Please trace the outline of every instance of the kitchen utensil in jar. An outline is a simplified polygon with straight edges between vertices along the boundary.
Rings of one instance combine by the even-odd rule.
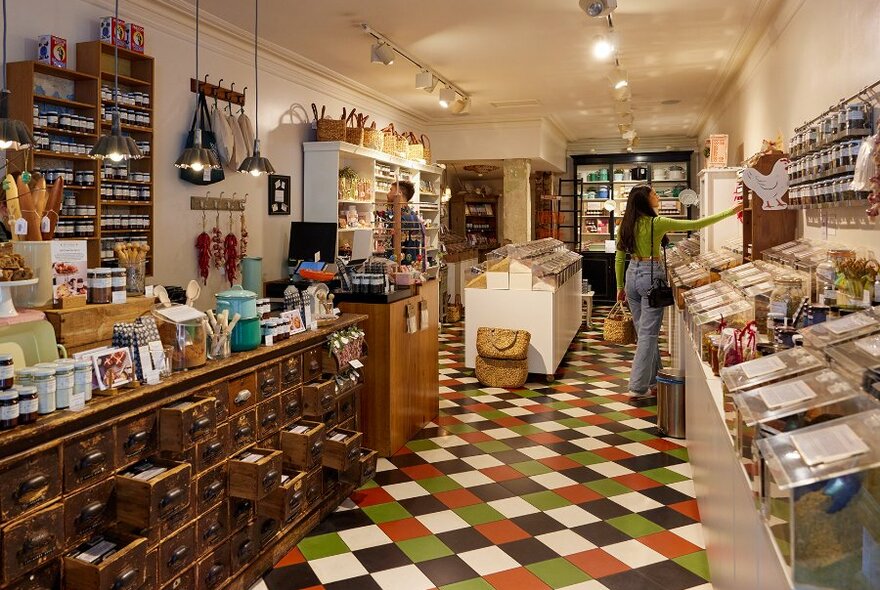
[[[199,298],[201,290],[200,286],[196,280],[190,280],[186,288],[186,305],[192,307],[194,302]]]

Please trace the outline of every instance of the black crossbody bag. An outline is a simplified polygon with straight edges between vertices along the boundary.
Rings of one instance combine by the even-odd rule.
[[[647,294],[649,306],[653,308],[662,308],[670,306],[674,303],[674,297],[672,288],[668,285],[668,272],[666,262],[666,252],[661,243],[661,249],[663,253],[664,273],[664,278],[658,277],[655,280],[652,263],[651,270],[651,287]],[[655,218],[651,218],[651,248],[653,248],[654,222]]]

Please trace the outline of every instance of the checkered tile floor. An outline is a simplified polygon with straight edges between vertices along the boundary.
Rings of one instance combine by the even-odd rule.
[[[463,365],[463,327],[447,327],[440,338],[440,416],[394,457],[380,460],[375,480],[358,491],[270,572],[257,587],[272,590],[318,589],[389,590],[537,590],[546,588],[577,590],[710,590],[709,573],[686,449],[680,442],[658,437],[654,424],[656,406],[636,406],[624,395],[633,348],[610,345],[601,340],[601,319],[577,337],[552,383],[533,382],[518,390],[483,388]]]

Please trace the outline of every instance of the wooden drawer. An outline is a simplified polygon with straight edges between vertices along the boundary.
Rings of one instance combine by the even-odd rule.
[[[2,530],[0,549],[2,553],[2,580],[6,583],[36,568],[59,555],[61,551],[64,534],[63,509],[62,504],[56,503],[39,510],[28,516],[7,524]]]
[[[226,381],[201,389],[196,393],[196,397],[213,398],[217,401],[215,410],[217,422],[219,423],[227,420],[230,413],[229,410],[228,385]]]
[[[196,536],[197,551],[198,555],[203,555],[210,551],[226,539],[231,531],[229,520],[229,508],[228,503],[222,502],[201,516],[197,521]]]
[[[271,493],[257,504],[257,515],[266,516],[276,519],[284,527],[293,522],[302,514],[305,505],[304,490],[304,484],[306,476],[306,472],[289,469],[284,469],[281,482],[276,490]]]
[[[322,461],[324,466],[341,471],[347,470],[360,456],[360,445],[362,438],[362,433],[354,431],[337,428],[327,432],[324,443],[324,449]]]
[[[196,509],[198,514],[202,514],[215,505],[228,497],[228,475],[227,464],[223,463],[199,476],[196,482]]]
[[[228,542],[218,547],[205,557],[198,562],[196,572],[196,584],[197,590],[212,590],[221,586],[232,574],[230,546]]]
[[[265,438],[258,441],[257,444],[258,447],[263,448],[276,450],[280,450],[280,432],[276,431],[271,435]]]
[[[321,458],[323,451],[325,429],[323,423],[303,420],[291,425],[281,431],[281,446],[285,463],[298,469],[307,470],[321,463]],[[304,432],[300,432],[302,426],[308,429]]]
[[[172,536],[164,539],[160,542],[158,556],[159,584],[165,584],[181,573],[186,568],[195,562],[196,555],[195,522],[193,522],[183,528]]]
[[[318,345],[303,352],[303,382],[308,383],[316,379],[320,378],[322,371],[322,353],[323,345]]]
[[[113,427],[107,427],[90,433],[70,438],[63,443],[64,492],[70,493],[95,482],[100,478],[109,475],[117,468],[115,458],[115,439]]]
[[[337,411],[337,406],[335,402],[330,411],[325,414],[321,417],[317,418],[308,418],[313,419],[323,422],[328,430],[340,426],[339,415]]]
[[[312,384],[304,386],[302,395],[303,399],[303,414],[315,418],[319,418],[333,409],[336,399],[336,383],[334,377],[325,375],[322,380]]]
[[[230,528],[234,531],[246,526],[251,521],[255,514],[255,503],[251,500],[240,498],[228,498],[229,510]]]
[[[286,425],[302,417],[303,408],[302,401],[302,389],[298,387],[281,394],[282,425]]]
[[[51,501],[59,496],[62,488],[61,473],[61,446],[57,445],[25,457],[21,455],[3,461],[0,465],[0,522],[4,522],[20,515],[29,510]]]
[[[337,414],[340,423],[347,421],[355,416],[357,409],[358,402],[356,393],[351,392],[341,396],[337,402]]]
[[[159,438],[159,446],[162,451],[182,452],[192,447],[198,442],[209,438],[217,427],[216,412],[216,402],[209,399],[193,397],[176,403],[158,410]]]
[[[61,560],[57,560],[44,567],[29,574],[16,583],[8,587],[8,590],[58,590],[62,588],[61,583]]]
[[[136,589],[143,585],[146,580],[146,563],[147,543],[145,538],[121,533],[107,533],[100,535],[107,540],[117,544],[116,552],[95,564],[85,562],[73,557],[80,549],[75,550],[64,557],[64,590],[111,590]]]
[[[273,396],[277,395],[281,390],[280,368],[279,364],[275,363],[257,369],[256,374],[257,389],[259,397],[258,401],[266,400]]]
[[[348,430],[353,430],[360,431],[358,423],[358,417],[357,415],[354,417],[339,423],[338,427]]]
[[[69,547],[88,539],[98,530],[108,527],[115,519],[115,480],[110,478],[66,498],[64,502],[64,512],[65,546]]]
[[[310,510],[313,506],[321,500],[324,490],[324,483],[323,469],[320,465],[307,473],[304,483],[306,504],[305,509],[306,511]]]
[[[131,475],[131,469],[116,476],[117,511],[118,520],[122,523],[137,527],[149,528],[187,508],[190,501],[190,489],[192,476],[190,464],[177,462],[159,458],[153,458],[149,461],[156,467],[164,467],[166,471],[146,481],[140,480]]]
[[[137,590],[158,590],[158,547],[148,550],[145,561],[145,583]]]
[[[217,426],[212,436],[198,443],[194,454],[194,461],[193,465],[197,473],[201,473],[214,466],[227,458],[231,451],[232,444],[231,442],[230,427],[228,423],[224,423]]]
[[[260,403],[257,407],[257,438],[262,439],[267,437],[279,430],[283,421],[281,405],[281,399],[278,395]]]
[[[163,539],[180,529],[198,516],[196,501],[196,493],[195,486],[190,484],[190,500],[186,508],[177,512],[170,516],[162,519],[158,527],[158,536],[157,540]],[[151,542],[150,547],[154,544]]]
[[[230,539],[230,550],[231,566],[232,572],[237,572],[250,563],[259,554],[259,540],[254,537],[254,527],[251,525],[243,528],[232,535]]]
[[[243,451],[228,460],[229,478],[229,494],[233,497],[260,500],[277,488],[280,481],[282,466],[282,451],[252,447]]]
[[[182,573],[169,582],[162,586],[161,590],[195,590],[196,586],[196,566],[194,565]]]
[[[369,481],[375,476],[378,456],[378,452],[361,446],[357,458],[349,468],[349,469],[339,475],[341,480],[352,484],[356,487],[360,487]]]
[[[299,353],[285,357],[280,364],[280,372],[282,391],[298,385],[302,382],[302,357]]]
[[[251,408],[250,410],[231,417],[229,421],[230,431],[231,452],[234,453],[252,444],[256,441],[256,408]]]
[[[276,537],[279,533],[281,529],[281,521],[271,516],[264,516],[258,515],[252,526],[253,530],[252,536],[257,541],[261,550],[269,545]]]
[[[116,456],[118,460],[118,467],[125,467],[156,453],[158,446],[157,416],[155,411],[123,422],[116,426]]]
[[[257,397],[256,380],[255,373],[251,372],[245,375],[229,380],[227,387],[227,395],[229,410],[231,415],[253,407],[258,401]]]

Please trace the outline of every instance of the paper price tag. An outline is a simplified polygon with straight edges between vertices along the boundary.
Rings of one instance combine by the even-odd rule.
[[[364,365],[359,360],[355,359],[349,362],[350,366],[356,369],[361,369]]]
[[[869,448],[861,438],[846,424],[825,428],[813,432],[792,435],[790,439],[806,464],[810,466],[832,463],[867,452]]]
[[[28,226],[27,222],[24,218],[20,218],[15,221],[14,227],[14,231],[16,235],[26,235]]]
[[[111,295],[111,303],[116,304],[123,304],[127,302],[127,293],[124,291],[114,291]]]
[[[144,371],[145,380],[148,385],[158,385],[160,382],[160,375],[159,371],[153,370],[148,371]]]
[[[43,233],[48,233],[51,229],[51,224],[50,219],[46,216],[45,216],[41,219],[40,230]]]
[[[68,409],[72,411],[78,411],[82,410],[85,406],[85,393],[83,392],[71,394],[69,401],[69,405]]]

